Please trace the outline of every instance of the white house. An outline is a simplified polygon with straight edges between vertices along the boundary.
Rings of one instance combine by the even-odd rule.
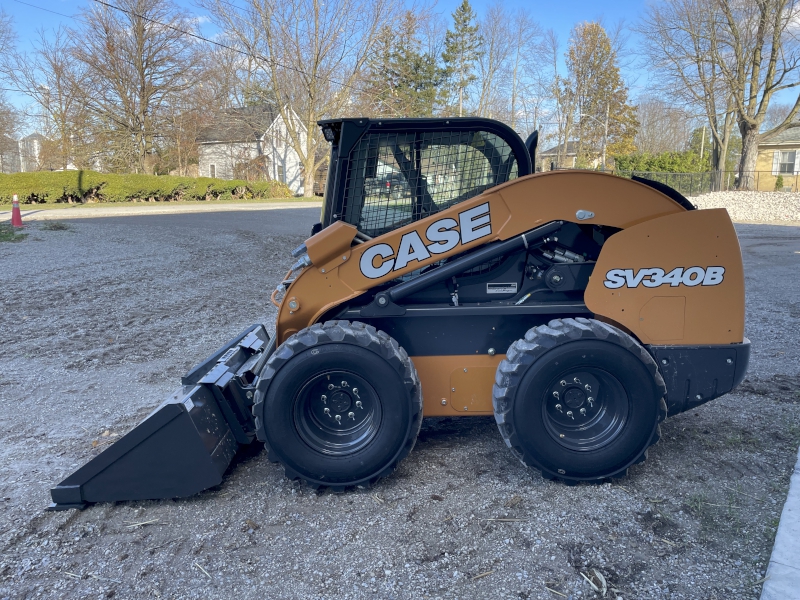
[[[0,136],[0,172],[5,173],[29,172],[41,170],[42,166],[40,162],[43,142],[47,140],[42,134],[34,133],[17,140],[4,135]]]
[[[304,192],[302,163],[299,156],[291,146],[285,122],[274,106],[262,105],[225,110],[215,117],[212,125],[201,131],[197,139],[199,146],[199,176],[226,179],[269,179],[285,182],[293,193],[300,195]],[[305,144],[305,130],[300,123],[302,139],[300,143]],[[296,117],[295,113],[289,109],[292,116]]]

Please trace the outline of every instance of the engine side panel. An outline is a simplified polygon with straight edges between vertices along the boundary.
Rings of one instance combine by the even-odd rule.
[[[607,240],[602,250],[584,296],[587,307],[593,312],[611,319],[627,328],[644,344],[692,345],[741,343],[744,338],[744,280],[741,253],[736,232],[725,209],[710,209],[684,212],[647,221],[617,233]]]

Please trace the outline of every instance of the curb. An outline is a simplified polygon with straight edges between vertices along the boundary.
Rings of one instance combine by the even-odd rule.
[[[761,600],[800,600],[800,448],[797,462],[792,476],[786,501],[784,505],[762,591]]]
[[[321,201],[294,201],[290,202],[256,203],[239,204],[185,205],[178,204],[140,207],[132,206],[100,208],[48,209],[22,211],[22,218],[27,221],[64,220],[89,218],[139,216],[217,212],[252,211],[272,210],[298,208],[318,208],[322,206]],[[0,211],[0,223],[11,219],[11,211]]]

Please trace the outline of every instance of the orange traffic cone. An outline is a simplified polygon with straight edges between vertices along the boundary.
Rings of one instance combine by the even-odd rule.
[[[22,227],[24,226],[21,218],[21,214],[19,206],[18,196],[14,193],[12,201],[12,216],[11,223],[13,227]]]

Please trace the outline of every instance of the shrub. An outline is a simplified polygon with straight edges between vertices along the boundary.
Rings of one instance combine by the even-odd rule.
[[[626,155],[614,156],[616,169],[620,171],[688,173],[708,171],[710,166],[707,156],[702,159],[693,150],[682,152],[666,152],[658,154],[638,153]]]
[[[782,175],[778,175],[776,179],[775,184],[774,191],[782,191],[784,186],[784,182],[783,177]]]
[[[10,204],[15,193],[22,204],[76,202],[99,202],[209,200],[259,199],[289,197],[293,195],[285,184],[273,181],[251,182],[235,180],[130,174],[105,174],[87,170],[83,171],[44,172],[0,174],[0,204]]]

